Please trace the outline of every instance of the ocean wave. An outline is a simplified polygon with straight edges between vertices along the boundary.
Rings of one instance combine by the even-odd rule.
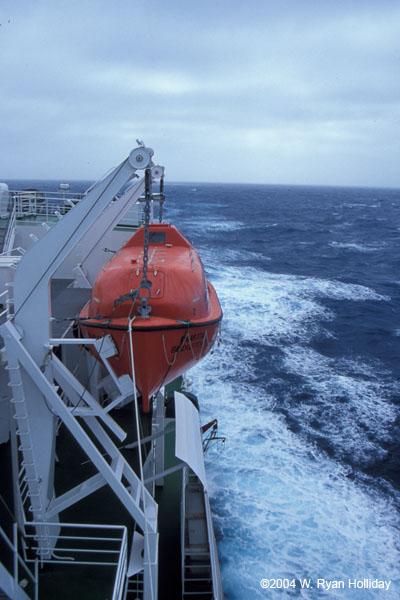
[[[318,301],[324,298],[333,298],[339,300],[365,301],[369,300],[380,301],[391,300],[386,296],[380,295],[368,287],[331,280],[269,273],[253,267],[242,268],[225,266],[212,267],[207,261],[206,268],[217,290],[225,314],[224,325],[243,339],[270,344],[299,340],[308,341],[315,333],[322,334],[321,323],[334,319],[334,313]]]
[[[205,226],[206,231],[234,231],[242,229],[245,227],[244,223],[237,221],[230,221],[226,220],[216,221],[212,221],[208,220]]]
[[[187,232],[198,232],[199,227],[202,233],[227,232],[241,230],[249,226],[238,220],[221,218],[217,220],[209,217],[198,217],[194,223],[192,219],[180,220],[183,225],[183,230],[187,235]]]
[[[284,349],[284,369],[301,377],[303,384],[298,386],[297,393],[301,396],[305,391],[310,397],[310,401],[296,403],[295,399],[288,402],[291,417],[299,423],[302,430],[310,435],[312,439],[325,439],[332,453],[337,459],[349,461],[353,464],[363,468],[383,459],[387,456],[386,444],[391,442],[392,429],[396,421],[398,411],[391,402],[391,398],[400,392],[400,384],[392,381],[391,373],[380,370],[379,363],[364,363],[360,360],[330,359],[307,347],[291,346]]]
[[[395,564],[400,552],[397,541],[400,519],[389,499],[371,490],[361,482],[351,479],[351,470],[322,453],[289,429],[283,416],[273,409],[278,400],[262,386],[245,380],[246,360],[238,361],[237,350],[228,343],[192,371],[193,387],[202,399],[201,414],[203,424],[216,416],[219,420],[221,434],[228,436],[224,453],[212,452],[207,456],[207,473],[210,490],[225,592],[232,600],[247,598],[265,598],[265,592],[259,588],[259,579],[276,577],[305,578],[331,577],[337,579],[372,577],[393,580],[392,589],[384,596],[389,600],[397,599],[397,593],[393,588],[399,576]],[[359,598],[358,590],[348,591],[346,598]],[[373,600],[373,591],[363,590],[363,598]],[[320,597],[318,590],[313,590],[306,596],[311,599]]]
[[[345,243],[333,241],[333,242],[329,243],[330,248],[331,247],[345,249],[358,252],[364,253],[375,252],[380,250],[386,247],[386,243],[370,244],[368,245],[356,243]]]
[[[351,203],[344,203],[342,206],[345,208],[360,208],[358,207],[365,208],[369,208],[373,207],[374,208],[379,207],[379,205],[374,205],[358,202],[355,202]]]
[[[270,262],[271,258],[260,252],[249,251],[242,248],[226,248],[218,255],[223,257],[224,264],[228,266],[233,265],[237,268],[243,270],[242,262],[248,264],[249,262],[260,263]],[[214,267],[215,255],[215,250],[207,247],[197,246],[200,255],[206,268],[215,276],[219,270]]]
[[[396,275],[394,260],[372,260],[392,243],[381,217],[396,225],[400,222],[398,192],[336,189],[271,188],[260,186],[244,194],[242,188],[215,188],[213,199],[227,206],[214,212],[210,202],[198,219],[192,197],[188,202],[184,226],[199,243],[208,276],[217,289],[224,312],[222,346],[192,370],[193,390],[200,398],[202,424],[218,417],[221,435],[228,437],[223,454],[219,442],[207,456],[207,474],[211,494],[225,594],[232,600],[266,598],[266,592],[259,587],[259,579],[277,577],[346,579],[367,577],[392,580],[391,589],[384,594],[386,600],[398,599],[400,582],[398,573],[400,517],[395,507],[400,505],[399,485],[391,465],[398,448],[397,399],[400,392],[393,365],[393,330],[399,327],[390,297],[375,292],[374,282],[386,291]],[[331,600],[357,599],[376,600],[375,590],[330,591]],[[321,590],[299,590],[268,592],[268,597],[319,599]],[[218,222],[243,223],[243,234],[207,229],[208,221]]]

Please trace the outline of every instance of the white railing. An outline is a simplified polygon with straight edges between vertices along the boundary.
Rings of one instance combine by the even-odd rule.
[[[126,582],[127,560],[127,530],[125,526],[61,523],[43,523],[29,522],[25,524],[27,540],[33,540],[30,549],[35,554],[39,549],[37,526],[61,527],[61,534],[52,536],[57,539],[57,546],[51,558],[40,559],[41,564],[64,565],[69,568],[80,565],[90,566],[103,569],[110,568],[110,580],[112,576],[114,581],[112,600],[123,600]],[[36,560],[35,557],[26,559],[26,563]],[[81,530],[87,535],[80,535]],[[33,527],[32,533],[28,532]]]
[[[19,597],[17,591],[20,583],[24,582],[24,587],[31,586],[33,587],[33,594],[29,595],[36,600],[38,600],[38,561],[34,560],[34,572],[31,571],[20,555],[18,549],[18,531],[17,524],[13,523],[13,541],[10,540],[2,528],[0,526],[0,537],[5,543],[6,547],[10,553],[10,563],[12,560],[13,582],[14,589],[13,592],[13,597]],[[8,571],[3,563],[4,569]],[[25,580],[27,576],[29,580]]]
[[[11,312],[12,301],[10,298],[9,290],[7,289],[1,293],[0,294],[0,307],[2,307],[2,309],[0,313],[0,320],[3,316],[7,319],[11,318],[13,316]]]
[[[224,596],[222,587],[220,570],[219,561],[212,516],[208,494],[205,490],[204,492],[204,496],[206,515],[207,528],[209,544],[212,579],[213,584],[214,600],[223,600]]]
[[[34,220],[46,221],[56,221],[65,214],[82,198],[82,194],[76,194],[69,192],[62,191],[54,192],[45,192],[34,190],[9,190],[10,198],[15,208],[17,219],[23,218],[29,221],[29,217]]]
[[[221,578],[218,554],[212,516],[208,494],[197,477],[188,467],[183,468],[182,489],[181,514],[181,545],[182,551],[185,547],[185,526],[186,504],[185,492],[186,486],[191,483],[195,483],[201,485],[201,490],[204,500],[205,511],[204,516],[206,523],[208,541],[207,542],[209,549],[213,596],[213,600],[223,600],[224,597]],[[185,582],[185,558],[182,552],[182,586]],[[189,593],[185,590],[185,595]]]
[[[79,202],[85,194],[75,194],[71,192],[45,192],[33,190],[10,190],[9,211],[11,206],[14,215],[14,225],[22,222],[26,224],[33,223],[37,224],[42,222],[47,223],[55,223],[71,210],[77,202]],[[141,225],[143,221],[143,203],[138,202],[131,206],[118,225],[118,227],[137,227]]]
[[[16,208],[14,204],[8,220],[6,236],[4,240],[3,248],[1,253],[7,255],[11,251],[13,242],[14,242],[15,230],[16,212]]]

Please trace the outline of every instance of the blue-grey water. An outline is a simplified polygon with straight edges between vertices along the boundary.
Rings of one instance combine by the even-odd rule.
[[[400,594],[399,560],[400,556],[400,421],[399,417],[400,333],[400,190],[352,188],[205,184],[168,184],[165,214],[196,247],[223,306],[222,345],[189,373],[191,387],[200,399],[202,423],[218,417],[220,433],[227,438],[224,451],[217,443],[206,460],[225,595],[230,600],[306,598],[399,600]],[[375,580],[391,582],[388,590],[369,588]],[[317,580],[336,581],[339,587],[324,588]],[[349,586],[349,582],[361,582],[363,587]]]
[[[192,388],[200,397],[202,422],[217,416],[221,434],[227,436],[226,448],[220,455],[218,446],[209,456],[207,464],[225,594],[232,600],[267,598],[399,598],[400,464],[399,376],[400,372],[400,190],[357,189],[306,187],[184,184],[168,187],[168,216],[196,246],[223,305],[222,346],[191,372]],[[391,580],[389,590],[349,587],[349,580]],[[318,579],[343,581],[344,587],[324,589]],[[289,585],[286,589],[262,589],[259,582],[264,578],[271,585]],[[314,588],[301,589],[300,579],[307,579]]]

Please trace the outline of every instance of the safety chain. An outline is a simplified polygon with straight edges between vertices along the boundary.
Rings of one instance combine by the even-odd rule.
[[[152,197],[152,188],[151,190],[152,178],[151,169],[145,169],[145,192],[144,223],[144,237],[143,260],[143,274],[139,289],[139,294],[142,289],[148,291],[148,297],[144,296],[139,296],[140,304],[138,311],[142,318],[148,318],[148,316],[151,311],[151,307],[148,306],[148,301],[151,296],[151,287],[152,283],[148,280],[148,259],[150,235],[150,205]]]
[[[164,176],[162,176],[160,180],[160,185],[159,204],[159,222],[162,223],[163,215],[163,205],[165,200],[164,189]]]
[[[144,218],[145,216],[144,225],[144,239],[143,262],[143,275],[142,282],[148,282],[147,274],[148,270],[148,256],[150,233],[150,204],[152,195],[151,184],[151,170],[146,168],[145,175],[145,197]]]

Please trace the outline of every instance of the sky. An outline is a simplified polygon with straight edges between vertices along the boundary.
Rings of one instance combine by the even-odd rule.
[[[154,161],[165,166],[167,179],[175,181],[400,187],[400,0],[17,0],[0,0],[0,180],[13,178],[96,179],[123,160],[136,145],[137,137],[155,150]]]

